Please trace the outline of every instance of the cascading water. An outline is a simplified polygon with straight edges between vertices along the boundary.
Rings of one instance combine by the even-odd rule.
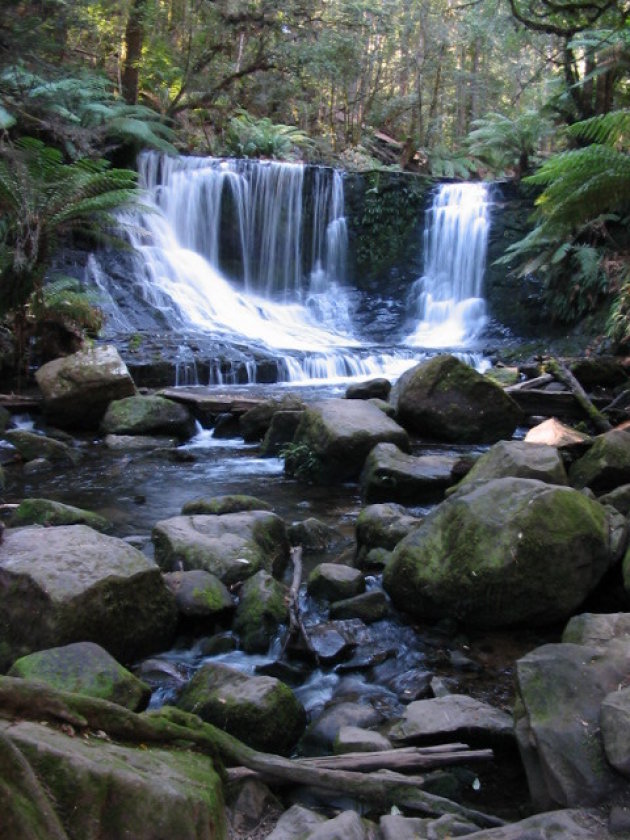
[[[442,184],[434,197],[432,206],[427,215],[424,233],[424,275],[417,280],[412,289],[412,296],[418,320],[413,332],[407,337],[406,342],[414,346],[433,348],[458,346],[469,343],[481,333],[487,321],[485,302],[482,295],[489,226],[489,199],[487,186],[480,183]]]

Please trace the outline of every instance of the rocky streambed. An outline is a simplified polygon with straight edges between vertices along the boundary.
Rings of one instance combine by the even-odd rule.
[[[344,397],[297,393],[260,401],[237,391],[178,390],[162,397],[138,394],[124,367],[108,349],[74,358],[74,374],[40,371],[44,415],[6,418],[4,460],[6,528],[0,554],[2,676],[0,680],[0,749],[21,769],[3,804],[15,836],[119,837],[132,828],[135,837],[443,837],[628,837],[630,629],[626,537],[630,473],[630,434],[620,429],[591,437],[553,423],[541,427],[547,443],[523,442],[527,417],[502,389],[447,356],[418,367],[394,387],[378,380]],[[35,815],[18,806],[25,795],[38,803]]]

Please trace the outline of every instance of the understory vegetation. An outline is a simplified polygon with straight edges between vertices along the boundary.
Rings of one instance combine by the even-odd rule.
[[[306,160],[369,173],[371,184],[382,170],[396,170],[442,178],[520,178],[540,191],[530,233],[510,248],[502,262],[518,276],[541,279],[549,318],[569,324],[597,310],[609,311],[607,333],[617,349],[630,343],[629,133],[630,125],[630,9],[624,0],[577,0],[569,4],[540,0],[479,0],[457,5],[445,0],[375,2],[371,0],[292,0],[7,0],[0,9],[0,312],[11,321],[23,354],[31,327],[45,310],[42,292],[54,249],[69,236],[107,238],[113,211],[136,200],[133,167],[138,150]],[[378,188],[366,206],[378,240]],[[415,189],[411,185],[409,203],[403,194],[393,212],[404,221]],[[80,309],[81,288],[74,288],[63,318]]]

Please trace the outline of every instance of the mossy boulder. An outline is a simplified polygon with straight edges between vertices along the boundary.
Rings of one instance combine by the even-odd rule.
[[[454,483],[453,469],[458,460],[458,456],[435,454],[431,455],[415,456],[403,452],[392,443],[379,443],[371,451],[366,459],[360,479],[361,495],[363,500],[371,503],[391,501],[418,505],[443,500],[445,491]]]
[[[593,806],[612,799],[627,789],[627,779],[615,772],[606,757],[600,725],[602,702],[624,682],[630,669],[630,649],[626,637],[612,640],[605,645],[596,647],[566,643],[543,645],[516,662],[516,701],[514,713],[515,731],[533,802],[536,808],[546,810],[556,807]]]
[[[389,612],[389,602],[384,592],[380,589],[373,589],[349,598],[335,601],[330,607],[330,618],[334,620],[342,620],[358,618],[365,624],[369,624],[385,618]]]
[[[8,673],[11,676],[43,682],[62,690],[103,699],[118,704],[134,711],[140,711],[147,707],[151,693],[151,689],[120,664],[103,648],[91,642],[79,642],[68,645],[36,652],[19,659],[13,664]]]
[[[606,509],[572,488],[551,485],[531,479],[501,478],[475,485],[466,493],[462,490],[445,501],[427,516],[423,523],[397,545],[384,572],[383,585],[397,607],[414,616],[430,620],[451,616],[474,626],[496,627],[520,624],[543,625],[568,618],[594,588],[612,562],[609,514]]]
[[[256,652],[267,653],[271,640],[276,636],[280,623],[288,623],[289,613],[286,587],[279,583],[267,572],[261,570],[245,582],[241,590],[240,599],[233,624],[233,630],[239,634],[241,648],[247,652]]]
[[[42,366],[36,371],[35,378],[44,398],[44,411],[49,422],[61,428],[96,429],[110,402],[136,394],[136,388],[127,368],[114,346],[106,345],[86,349],[72,355],[56,359]]]
[[[271,511],[271,507],[268,503],[255,497],[243,494],[234,494],[197,498],[189,501],[184,504],[181,511],[182,515],[193,515],[197,514],[208,515],[220,515],[255,510]]]
[[[271,424],[275,412],[302,412],[306,406],[298,396],[288,395],[280,400],[273,399],[262,402],[245,412],[240,418],[239,425],[245,442],[255,442],[263,439]]]
[[[379,549],[390,551],[405,537],[414,529],[418,527],[423,520],[411,514],[403,507],[398,504],[389,503],[369,505],[362,509],[357,519],[356,526],[357,554],[357,562],[362,565],[366,557],[372,550]]]
[[[284,447],[292,441],[301,419],[304,410],[285,410],[281,411],[276,411],[273,415],[260,447],[260,454],[264,457],[274,457],[279,455]]]
[[[290,452],[285,455],[285,469],[291,474],[323,484],[354,480],[358,478],[368,453],[377,444],[383,442],[393,443],[404,451],[409,449],[408,435],[399,425],[370,403],[362,400],[329,399],[312,403],[303,415],[294,437]]]
[[[375,399],[387,400],[391,391],[392,384],[388,379],[379,377],[363,382],[350,384],[347,388],[345,394],[345,399],[360,399],[364,400]]]
[[[339,532],[314,517],[310,517],[305,520],[293,522],[287,529],[289,539],[292,545],[302,547],[305,553],[311,552],[314,553],[327,551],[332,545],[340,540],[341,536]]]
[[[5,433],[4,437],[16,449],[23,460],[27,462],[43,458],[51,462],[68,465],[76,464],[79,459],[79,453],[66,443],[50,437],[23,429],[14,429]]]
[[[493,443],[503,438],[510,438],[521,418],[521,412],[518,406],[504,391],[501,387],[452,355],[439,355],[404,372],[394,386],[389,398],[396,409],[396,418],[403,427],[416,434],[459,443]]]
[[[174,517],[157,523],[152,532],[156,562],[164,571],[203,569],[215,575],[224,583],[228,585],[252,576],[262,568],[277,577],[281,576],[289,560],[289,544],[283,520],[272,512],[258,510],[218,515],[198,515]]]
[[[165,582],[173,594],[178,611],[183,618],[208,619],[215,619],[234,609],[236,605],[234,600],[228,589],[215,575],[203,570],[192,570],[179,572],[165,573],[164,578]]]
[[[109,742],[86,733],[85,737],[71,737],[55,727],[27,721],[1,720],[0,725],[0,755],[5,760],[7,747],[13,751],[13,764],[1,761],[0,804],[3,816],[0,831],[7,840],[104,840],[172,838],[179,840],[225,840],[227,833],[221,780],[209,757],[180,749],[162,749],[151,746],[131,747]],[[34,800],[33,787],[39,795]]]
[[[48,499],[36,498],[30,498],[22,501],[14,512],[11,521],[11,526],[16,527],[28,525],[39,525],[52,526],[80,524],[86,525],[98,531],[105,532],[111,530],[111,523],[103,517],[90,511]]]
[[[527,443],[523,441],[499,441],[478,459],[467,474],[457,486],[455,491],[474,482],[483,481],[510,476],[514,477],[536,479],[551,484],[566,485],[568,481],[563,461],[555,447],[542,444]]]
[[[579,459],[573,463],[569,471],[569,479],[572,486],[579,488],[588,487],[595,492],[605,492],[630,482],[630,432],[621,430],[613,430],[597,437],[588,452]]]
[[[195,421],[187,407],[182,404],[158,395],[150,396],[133,396],[111,402],[101,423],[102,433],[117,435],[172,435],[182,440],[190,438],[195,432]]]
[[[166,649],[172,641],[176,622],[175,602],[163,581],[158,567],[137,550],[122,540],[101,534],[84,525],[70,525],[51,528],[35,526],[6,530],[0,548],[0,670],[5,669],[19,657],[34,651],[81,641],[92,641],[100,645],[121,662],[127,663],[158,650]]]
[[[306,716],[302,706],[288,686],[273,677],[260,676],[252,677],[222,664],[209,664],[203,666],[184,688],[177,702],[178,707],[198,715],[204,720],[221,728],[255,749],[280,754],[288,754],[295,745],[306,725]]]

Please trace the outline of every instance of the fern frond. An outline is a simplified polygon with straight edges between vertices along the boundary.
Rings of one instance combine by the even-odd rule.
[[[594,143],[617,147],[621,150],[630,148],[630,110],[624,109],[597,116],[574,124],[568,128],[568,134],[573,137]]]

